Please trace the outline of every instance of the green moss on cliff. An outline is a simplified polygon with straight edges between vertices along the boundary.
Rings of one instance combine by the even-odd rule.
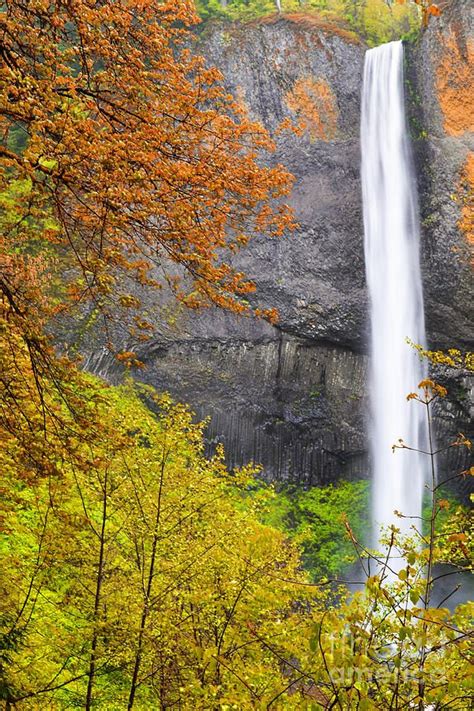
[[[302,547],[304,564],[314,581],[323,577],[337,578],[356,558],[352,544],[347,534],[344,521],[348,522],[357,539],[364,541],[367,531],[370,485],[368,481],[343,481],[334,486],[316,487],[306,490],[290,486],[283,487],[268,498],[268,488],[258,489],[257,496],[267,493],[262,515],[263,523],[288,533],[290,538]]]

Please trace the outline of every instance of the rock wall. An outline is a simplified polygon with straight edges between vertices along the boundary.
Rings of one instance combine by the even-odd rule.
[[[454,343],[466,346],[472,345],[473,288],[472,271],[472,253],[474,234],[472,194],[474,182],[474,8],[470,0],[458,0],[444,5],[442,16],[433,20],[414,47],[409,48],[407,72],[407,93],[411,115],[411,128],[419,178],[420,216],[422,232],[425,305],[427,326],[433,346],[449,348]]]
[[[222,71],[228,90],[243,102],[252,118],[261,121],[276,138],[277,149],[272,160],[284,163],[297,178],[292,200],[299,226],[295,234],[279,240],[263,240],[257,236],[235,261],[256,282],[258,302],[277,307],[281,315],[278,327],[214,310],[191,313],[172,305],[156,310],[157,338],[138,350],[146,368],[137,377],[190,403],[199,418],[210,417],[207,432],[210,447],[223,441],[230,466],[254,460],[263,464],[265,476],[314,484],[367,474],[365,423],[366,402],[364,341],[366,305],[359,175],[359,99],[365,47],[350,32],[298,16],[243,25],[209,25],[198,37],[198,51]],[[116,364],[98,348],[92,348],[88,337],[86,367],[113,380],[122,377]],[[286,130],[278,135],[278,128],[285,117],[301,123],[302,136]]]
[[[407,52],[407,98],[419,185],[422,246],[422,261],[427,331],[431,348],[472,350],[474,337],[473,323],[474,175],[474,7],[469,0],[454,0],[441,4],[442,15],[431,20],[428,28]],[[472,423],[474,396],[474,381],[472,375],[464,371],[455,372],[438,367],[433,369],[434,377],[448,387],[449,399],[437,408],[436,429],[439,443],[449,442],[460,430],[473,439],[474,435]],[[466,451],[455,449],[440,464],[440,470],[457,471],[467,464]]]
[[[203,31],[197,50],[222,71],[228,89],[245,104],[252,118],[261,121],[273,135],[285,117],[300,121],[306,130],[300,138],[289,131],[276,136],[277,150],[273,159],[286,165],[296,178],[292,200],[299,226],[297,233],[276,242],[256,239],[238,258],[239,265],[257,282],[259,299],[265,304],[274,304],[280,311],[280,327],[286,332],[311,339],[324,340],[354,348],[363,348],[366,311],[359,174],[359,109],[361,80],[365,48],[351,34],[336,28],[321,27],[315,19],[288,19],[264,21],[243,25],[211,26]]]
[[[364,267],[359,145],[360,97],[365,48],[351,33],[299,15],[240,25],[207,25],[199,36],[198,51],[222,70],[228,90],[244,103],[252,117],[262,122],[275,136],[277,149],[273,160],[284,163],[297,178],[292,200],[299,226],[295,235],[272,241],[256,238],[234,260],[256,282],[258,304],[277,307],[281,315],[278,327],[212,310],[192,314],[172,304],[156,309],[157,337],[138,351],[146,367],[137,377],[190,403],[199,417],[209,417],[208,443],[223,442],[231,466],[254,460],[262,463],[267,478],[289,479],[310,485],[367,474],[366,397],[366,356],[367,302]],[[424,284],[430,344],[436,347],[466,345],[469,339],[470,282],[466,262],[467,239],[461,228],[468,223],[465,181],[471,164],[466,158],[470,143],[462,113],[452,117],[450,93],[452,81],[445,78],[451,52],[459,69],[459,85],[464,84],[469,4],[461,2],[467,13],[459,25],[457,11],[434,20],[419,42],[407,54],[407,95],[416,161],[420,178]],[[439,434],[450,433],[466,420],[466,382],[460,373],[453,398],[439,411]],[[121,377],[117,364],[89,342],[87,367],[113,380]],[[303,135],[277,129],[285,117],[300,122]]]

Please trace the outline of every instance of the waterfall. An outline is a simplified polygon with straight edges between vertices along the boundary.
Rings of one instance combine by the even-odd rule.
[[[399,519],[393,512],[397,510],[410,517],[420,517],[427,464],[427,457],[407,450],[391,450],[400,437],[408,446],[426,449],[426,415],[424,406],[415,402],[407,402],[406,397],[426,375],[417,353],[406,341],[407,337],[417,344],[425,343],[423,302],[419,259],[419,243],[417,195],[404,107],[403,46],[401,42],[391,42],[366,52],[362,100],[361,135],[365,263],[370,302],[371,350],[370,392],[371,408],[371,456],[373,471],[373,514],[374,528],[373,545],[377,543],[380,526],[394,523],[404,532],[409,532],[411,525],[420,525],[419,520],[412,518]]]

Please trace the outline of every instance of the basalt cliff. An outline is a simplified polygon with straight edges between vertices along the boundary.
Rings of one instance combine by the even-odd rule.
[[[256,236],[234,261],[257,284],[256,303],[277,308],[281,317],[277,326],[211,309],[193,313],[172,304],[148,304],[157,322],[156,336],[138,351],[145,368],[136,377],[189,403],[199,418],[209,418],[207,437],[210,447],[222,441],[231,466],[254,460],[262,464],[266,477],[311,485],[367,475],[367,300],[364,265],[359,143],[360,99],[365,46],[355,35],[310,16],[290,15],[242,24],[210,24],[199,31],[198,52],[222,71],[229,91],[275,136],[276,151],[271,159],[286,165],[297,179],[291,200],[299,224],[294,234],[273,241]],[[472,273],[469,258],[473,236],[471,192],[474,178],[472,11],[467,0],[448,5],[406,52],[406,101],[419,184],[423,279],[429,347],[468,347],[472,333]],[[469,381],[461,370],[453,376],[439,371],[439,378],[449,381],[450,396],[437,413],[438,436],[445,438],[462,429],[468,435]],[[90,333],[78,344],[86,354],[85,366],[115,382],[122,377],[119,367]],[[286,117],[302,126],[301,134],[278,130]],[[464,464],[462,458],[449,461],[452,467]]]

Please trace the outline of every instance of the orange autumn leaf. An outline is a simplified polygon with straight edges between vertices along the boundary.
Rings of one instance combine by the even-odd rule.
[[[427,13],[434,16],[439,16],[441,15],[441,11],[439,7],[438,6],[433,4],[434,5],[429,5],[426,10]]]
[[[177,298],[192,307],[213,304],[239,312],[251,311],[242,296],[254,290],[254,285],[234,269],[227,256],[257,233],[278,236],[293,226],[292,214],[285,202],[293,179],[282,166],[265,166],[258,156],[275,148],[265,129],[247,117],[244,109],[224,89],[220,72],[189,51],[189,28],[198,22],[193,3],[181,0],[119,0],[111,4],[82,0],[67,3],[11,0],[0,15],[3,62],[0,69],[0,194],[14,181],[29,186],[28,200],[23,198],[13,230],[3,232],[0,246],[11,262],[1,287],[12,308],[31,313],[36,321],[46,320],[52,311],[89,301],[109,316],[114,307],[140,308],[136,299],[117,295],[117,283],[129,277],[146,287],[159,288],[167,282]],[[34,238],[48,253],[48,275],[40,284],[24,278],[24,260]],[[51,257],[57,257],[56,273],[66,282],[51,295]],[[42,225],[40,240],[28,226],[47,215],[52,225]],[[27,270],[36,268],[31,256]],[[14,145],[20,133],[21,149]]]

